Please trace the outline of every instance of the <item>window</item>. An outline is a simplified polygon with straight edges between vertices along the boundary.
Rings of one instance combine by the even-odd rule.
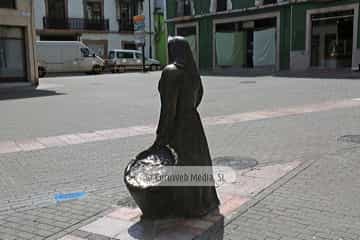
[[[216,24],[215,43],[216,64],[221,67],[239,67],[243,68],[266,67],[273,68],[276,64],[276,18],[268,18],[252,21],[246,21]]]
[[[96,20],[104,19],[103,18],[103,7],[102,2],[94,1],[88,1],[86,4],[86,15],[87,19]]]
[[[118,52],[117,54],[117,58],[120,59],[133,59],[133,53],[129,52]]]
[[[83,57],[89,57],[90,53],[89,49],[87,48],[81,48],[81,52]]]
[[[177,16],[190,16],[194,14],[194,5],[193,0],[177,0],[176,5],[177,3]]]
[[[66,5],[65,0],[47,0],[47,14],[49,18],[56,19],[65,19],[66,15]]]
[[[217,0],[217,6],[216,10],[219,11],[226,11],[227,9],[227,0]]]
[[[136,57],[136,59],[142,59],[142,56],[144,56],[140,53],[135,53]]]
[[[277,0],[263,0],[263,5],[272,4],[278,3],[277,2]]]
[[[143,1],[137,0],[119,0],[118,5],[118,11],[119,23],[120,31],[133,31],[133,17],[139,15],[143,14]]]
[[[1,0],[0,3],[0,8],[15,8],[16,6],[15,4],[15,0]]]

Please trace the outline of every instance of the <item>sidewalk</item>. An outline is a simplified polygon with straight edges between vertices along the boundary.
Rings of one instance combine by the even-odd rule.
[[[356,146],[350,146],[346,149],[326,156],[320,159],[313,159],[301,164],[296,162],[288,164],[258,167],[251,169],[241,170],[239,182],[240,185],[218,189],[222,204],[220,211],[225,217],[224,230],[224,236],[219,236],[212,238],[204,234],[207,229],[212,229],[211,224],[206,225],[206,220],[195,221],[184,225],[189,227],[180,229],[173,226],[167,228],[155,238],[146,238],[135,229],[136,234],[132,236],[131,230],[138,220],[140,212],[126,206],[120,206],[107,211],[95,220],[65,236],[60,240],[107,239],[191,239],[216,239],[237,240],[241,239],[258,240],[272,239],[311,240],[315,239],[348,240],[360,239],[360,205],[358,200],[360,196],[358,189],[360,185],[359,159],[360,153],[360,148]],[[194,228],[199,231],[194,233]],[[229,195],[230,191],[233,196]]]
[[[283,185],[272,192],[263,199],[233,220],[225,228],[225,240],[246,239],[278,239],[309,240],[314,239],[351,240],[360,239],[360,201],[359,181],[360,174],[359,170],[360,164],[359,160],[360,154],[360,147],[355,146],[349,148],[329,155],[323,158],[311,161],[302,169],[291,174],[289,181],[283,181]]]
[[[155,222],[140,222],[141,211],[134,204],[115,207],[103,213],[100,218],[85,225],[61,239],[61,240],[84,239],[95,239],[99,240],[104,239],[115,239],[119,240],[128,239],[157,239],[161,240],[170,239],[187,240],[194,239],[223,239],[224,229],[224,223],[227,224],[236,217],[239,210],[247,204],[251,206],[256,199],[256,196],[291,171],[300,165],[300,162],[295,161],[288,163],[258,166],[237,170],[236,173],[237,177],[235,182],[227,183],[218,187],[217,190],[221,204],[219,213],[212,213],[202,219],[175,220]]]
[[[220,212],[225,216],[224,223],[219,222],[199,221],[190,232],[182,227],[195,223],[177,222],[190,239],[203,233],[207,227],[222,226],[216,233],[223,233],[223,239],[290,239],[295,240],[332,239],[359,239],[359,220],[360,212],[358,188],[359,147],[355,144],[339,141],[344,136],[360,134],[359,118],[360,114],[360,82],[343,79],[293,79],[268,77],[260,78],[238,78],[204,77],[206,94],[200,110],[213,159],[231,157],[237,162],[256,159],[258,166],[248,169],[235,189],[219,190],[223,205]],[[85,239],[107,239],[108,232],[95,232],[94,228],[107,221],[121,222],[123,217],[132,217],[111,235],[117,237],[127,229],[141,231],[135,226],[139,215],[123,183],[123,169],[135,154],[152,143],[159,107],[156,85],[159,77],[158,72],[145,75],[127,74],[48,79],[43,80],[46,85],[35,94],[17,94],[1,101],[0,108],[5,114],[1,115],[0,158],[0,240],[56,240],[73,235]],[[73,194],[78,192],[87,194],[82,199],[55,203],[56,194]],[[287,164],[297,165],[288,169]],[[166,239],[176,240],[174,235]]]

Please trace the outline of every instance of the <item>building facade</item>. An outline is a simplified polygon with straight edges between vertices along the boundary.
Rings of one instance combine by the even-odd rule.
[[[181,35],[188,39],[192,47],[193,53],[201,69],[205,70],[212,69],[260,69],[283,70],[332,69],[346,69],[359,70],[360,58],[359,9],[359,0],[209,0],[167,0],[167,26],[169,35]]]
[[[3,83],[26,83],[26,85],[30,84],[35,86],[38,85],[37,69],[35,49],[35,33],[32,1],[26,0],[1,0],[0,3],[0,78],[0,85]]]
[[[154,57],[154,24],[152,20],[155,9],[155,0],[34,0],[36,3],[36,26],[37,40],[46,40],[71,41],[78,40],[82,41],[86,44],[96,53],[100,56],[106,58],[109,50],[122,48],[125,49],[136,49],[134,33],[133,16],[140,15],[145,15],[146,40],[145,55],[149,57]]]

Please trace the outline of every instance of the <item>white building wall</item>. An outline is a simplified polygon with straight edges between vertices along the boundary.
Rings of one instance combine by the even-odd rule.
[[[146,57],[150,57],[150,32],[151,30],[151,35],[152,53],[152,57],[156,56],[155,55],[154,33],[155,31],[154,26],[154,0],[144,0],[144,6],[145,26],[146,35],[145,44],[145,55]],[[149,15],[149,1],[150,3],[151,23],[151,28],[148,26],[150,26]]]
[[[109,19],[109,27],[111,32],[118,32],[119,28],[118,21],[117,22],[116,4],[115,0],[105,0],[104,3],[104,17],[105,19]]]
[[[71,18],[84,18],[84,14],[83,1],[81,0],[68,0],[68,17]]]
[[[43,18],[46,14],[45,4],[45,0],[35,0],[35,4],[34,2],[35,8],[35,25],[36,29],[43,29]]]
[[[122,41],[135,41],[133,34],[128,34],[118,33],[119,27],[118,23],[118,19],[116,7],[117,7],[116,0],[104,0],[104,18],[109,20],[109,33],[81,33],[80,39],[97,40],[108,40],[108,49],[117,48],[122,48]],[[155,0],[144,0],[144,7],[143,5],[145,20],[146,40],[145,54],[148,58],[150,50],[150,40],[149,13],[149,1],[151,5],[151,20],[152,24],[151,28],[152,38],[152,56],[155,57],[154,21],[154,14]],[[84,18],[84,8],[82,0],[68,0],[68,18]],[[46,14],[45,4],[45,0],[35,0],[35,21],[36,29],[41,30],[43,29],[43,18]],[[36,37],[39,39],[39,36]]]
[[[126,42],[133,41],[134,41],[134,36],[131,34],[123,34],[111,33],[97,34],[89,33],[85,33],[81,35],[80,40],[107,40],[108,42],[108,50],[113,49],[121,49],[122,47],[122,41],[128,41]]]

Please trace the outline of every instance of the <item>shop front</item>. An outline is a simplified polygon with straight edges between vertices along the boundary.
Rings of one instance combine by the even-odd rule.
[[[339,11],[315,14],[311,15],[311,68],[329,68],[334,69],[351,68],[352,64],[353,48],[354,43],[353,40],[354,35],[353,31],[354,21],[354,10],[349,10],[345,11]]]
[[[257,69],[277,70],[279,67],[279,48],[278,44],[279,34],[279,13],[267,13],[269,14],[253,15],[236,18],[230,18],[218,20],[214,20],[213,29],[214,33],[213,44],[213,64],[214,68]]]
[[[360,58],[358,23],[359,23],[359,3],[343,4],[337,1],[332,1],[327,4],[311,4],[297,5],[292,8],[292,35],[291,70],[307,70],[311,69],[330,70],[359,70]]]

